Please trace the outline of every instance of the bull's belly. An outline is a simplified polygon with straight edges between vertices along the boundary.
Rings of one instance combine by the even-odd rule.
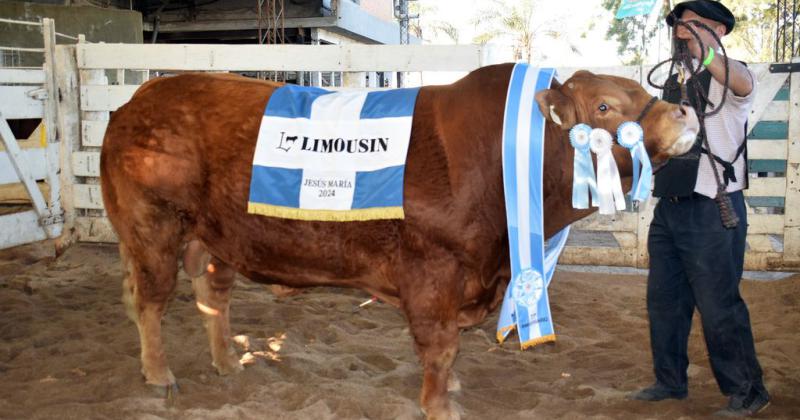
[[[399,258],[403,242],[398,230],[403,221],[344,222],[306,222],[251,215],[241,217],[230,219],[224,224],[210,224],[225,231],[231,232],[230,236],[210,235],[208,226],[198,226],[197,237],[203,241],[209,253],[235,268],[241,275],[255,282],[301,288],[321,286],[359,288],[396,307],[400,307],[399,288],[397,271],[404,269]],[[465,266],[461,278],[454,280],[464,282],[461,313],[459,319],[460,326],[470,326],[481,322],[498,303],[497,279],[482,279],[478,272]]]
[[[397,296],[397,288],[391,278],[391,270],[399,239],[390,233],[397,222],[387,221],[349,223],[299,221],[245,214],[240,216],[198,226],[196,236],[204,243],[210,254],[232,266],[241,274],[256,282],[294,287],[331,286],[360,288],[383,296]]]

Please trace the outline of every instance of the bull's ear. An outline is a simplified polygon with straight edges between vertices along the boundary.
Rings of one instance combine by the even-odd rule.
[[[569,129],[577,123],[576,109],[573,100],[555,89],[546,89],[536,93],[535,98],[541,112],[545,118],[559,125],[563,129]]]

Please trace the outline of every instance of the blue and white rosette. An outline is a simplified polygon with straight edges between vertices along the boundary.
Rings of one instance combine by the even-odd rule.
[[[596,128],[591,131],[589,138],[590,148],[597,156],[597,187],[599,195],[599,213],[607,215],[615,214],[615,209],[620,211],[625,210],[626,206],[625,197],[621,185],[621,181],[617,165],[612,152],[613,138],[609,132],[603,129]]]
[[[629,121],[623,123],[618,127],[617,134],[617,142],[622,146],[630,150],[632,159],[633,182],[631,192],[631,198],[633,201],[644,202],[649,198],[652,175],[652,168],[651,163],[643,142],[643,129],[637,122]]]
[[[598,199],[597,184],[593,162],[590,153],[590,143],[589,139],[592,128],[586,124],[581,123],[574,126],[569,133],[570,143],[575,150],[574,155],[572,197],[572,207],[578,209],[588,209],[590,205],[589,197],[591,194],[591,204],[596,206],[599,201]]]

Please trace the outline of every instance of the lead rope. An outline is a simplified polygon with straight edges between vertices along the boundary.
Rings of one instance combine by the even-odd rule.
[[[718,114],[726,100],[729,89],[729,63],[725,49],[716,33],[707,25],[698,21],[694,21],[690,24],[676,18],[674,22],[677,29],[678,24],[685,27],[696,39],[702,52],[707,50],[698,34],[692,26],[695,25],[709,32],[723,51],[725,73],[722,97],[719,104],[715,105],[708,100],[707,93],[700,84],[698,76],[702,70],[702,62],[695,67],[692,62],[692,58],[685,40],[679,40],[676,36],[676,31],[673,31],[673,40],[675,44],[674,55],[653,67],[648,74],[648,83],[653,87],[663,90],[667,87],[670,78],[675,71],[676,63],[678,64],[678,75],[676,79],[681,93],[681,102],[690,103],[695,109],[699,122],[704,145],[708,152],[707,156],[711,165],[717,186],[717,193],[714,199],[719,209],[723,227],[730,229],[737,227],[739,222],[739,217],[734,211],[732,202],[719,173],[714,156],[706,135],[705,118]],[[670,67],[666,82],[662,85],[658,85],[651,80],[655,71],[666,63],[670,63]],[[694,87],[695,95],[695,101],[689,101],[686,83],[688,82]],[[708,112],[701,108],[701,104],[708,104],[713,110]],[[653,172],[656,172],[664,167],[663,164]],[[690,76],[685,76],[688,69]],[[669,89],[675,89],[674,85]]]

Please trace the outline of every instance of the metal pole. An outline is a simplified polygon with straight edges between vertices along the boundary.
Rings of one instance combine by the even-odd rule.
[[[406,46],[409,42],[409,23],[408,0],[397,0],[396,15],[399,21],[399,43]],[[397,71],[397,77],[398,87],[401,88],[405,86],[405,72]]]
[[[780,61],[778,57],[778,49],[781,44],[781,0],[776,0],[775,21],[775,61],[776,63]]]
[[[0,18],[0,23],[7,23],[24,25],[35,26],[42,26],[42,23],[38,22],[29,21],[15,20],[10,19]]]
[[[792,34],[790,50],[790,60],[794,58],[795,52],[795,33],[797,32],[798,28],[797,16],[798,12],[797,5],[797,0],[793,0],[792,13],[791,12],[792,18]]]
[[[257,0],[257,24],[258,34],[257,32],[258,39],[258,43],[262,45],[262,14],[263,0]]]
[[[794,30],[792,22],[790,22],[791,17],[791,13],[789,9],[789,0],[784,0],[783,3],[784,7],[778,12],[781,14],[782,24],[782,39],[783,43],[782,52],[782,61],[791,61],[791,57],[786,57],[787,45],[791,56],[791,50],[794,48],[789,43],[791,36],[790,31]]]

